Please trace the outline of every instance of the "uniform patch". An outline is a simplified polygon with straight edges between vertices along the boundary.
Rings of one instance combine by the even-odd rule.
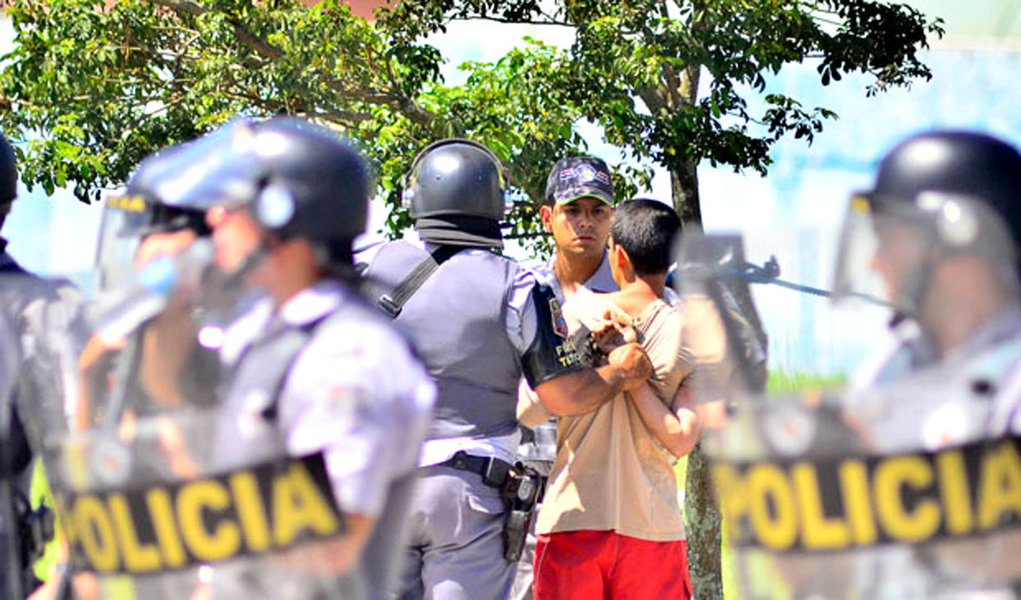
[[[564,318],[561,306],[559,302],[556,298],[550,298],[549,303],[552,324],[555,333],[562,338],[567,339],[569,334],[568,326]]]

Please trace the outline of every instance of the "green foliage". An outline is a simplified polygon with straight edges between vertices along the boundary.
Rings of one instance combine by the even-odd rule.
[[[701,162],[766,172],[771,145],[788,133],[809,142],[835,114],[821,107],[808,108],[781,90],[767,90],[767,77],[789,64],[815,59],[822,86],[855,72],[872,77],[866,95],[931,76],[916,55],[930,35],[942,35],[940,21],[929,22],[908,5],[871,0],[409,0],[379,14],[374,24],[356,17],[338,0],[326,0],[311,7],[297,0],[12,0],[6,4],[17,37],[0,76],[0,125],[15,144],[25,184],[50,191],[68,185],[82,202],[95,201],[103,189],[123,183],[141,158],[169,144],[190,139],[239,115],[297,114],[334,127],[359,142],[376,167],[380,192],[392,209],[386,228],[395,235],[410,224],[400,204],[401,179],[417,152],[439,137],[465,136],[489,145],[506,164],[516,200],[510,216],[511,235],[532,238],[540,233],[536,207],[549,166],[564,155],[586,151],[577,127],[585,119],[601,127],[605,140],[622,148],[632,164],[658,163],[671,171],[675,206],[684,219],[700,219],[695,166]],[[491,64],[467,63],[465,84],[447,86],[440,78],[441,54],[424,40],[458,18],[571,28],[575,41],[565,50],[530,42]],[[689,463],[687,479],[692,568],[697,597],[719,597],[719,515],[714,510],[700,449]],[[617,166],[619,197],[627,197],[650,181],[649,167]]]
[[[554,4],[529,0],[423,0],[399,3],[372,24],[354,16],[339,0],[327,0],[310,7],[296,0],[13,0],[8,9],[17,39],[0,78],[0,124],[16,144],[25,184],[46,189],[70,186],[81,201],[95,201],[103,189],[121,184],[142,157],[169,144],[188,139],[239,115],[299,114],[333,126],[360,142],[376,166],[381,193],[393,209],[387,227],[394,235],[410,224],[400,207],[400,179],[418,150],[439,137],[466,136],[488,145],[505,161],[515,192],[509,235],[529,238],[541,234],[534,202],[541,195],[547,170],[558,157],[586,150],[576,127],[584,118],[602,127],[606,141],[622,147],[630,159],[618,167],[621,198],[648,184],[654,161],[676,174],[675,202],[685,215],[698,216],[694,168],[701,160],[766,172],[771,144],[788,133],[810,142],[833,113],[823,108],[807,108],[781,92],[765,90],[766,76],[789,64],[816,57],[822,85],[855,71],[874,76],[867,94],[930,76],[915,54],[940,27],[904,5],[862,0],[636,0],[565,0]],[[446,86],[439,75],[443,56],[423,40],[458,18],[571,27],[576,37],[570,49],[557,49],[532,41],[492,63],[467,63],[465,84]],[[700,74],[708,80],[699,94]]]

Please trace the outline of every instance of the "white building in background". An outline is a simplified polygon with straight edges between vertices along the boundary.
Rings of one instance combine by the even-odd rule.
[[[826,289],[830,284],[837,232],[848,197],[854,189],[867,186],[880,156],[906,135],[934,127],[970,128],[993,133],[1021,146],[1021,88],[1016,79],[1021,70],[1021,3],[1014,0],[915,0],[909,3],[930,15],[943,15],[948,35],[921,58],[933,69],[933,81],[866,99],[867,79],[854,76],[822,88],[812,63],[790,67],[768,81],[768,89],[796,97],[807,107],[824,106],[837,112],[841,119],[829,123],[811,147],[794,139],[781,141],[771,154],[774,162],[767,177],[704,167],[699,170],[704,220],[708,231],[740,231],[746,235],[748,260],[761,264],[775,254],[785,279]],[[772,286],[755,286],[755,295],[769,332],[773,369],[826,374],[846,373],[885,326],[878,310],[869,319],[833,316],[828,300]],[[38,187],[32,194],[24,190],[4,228],[12,253],[28,268],[47,274],[66,274],[87,288],[91,283],[92,264],[101,208],[78,203],[70,193],[61,191],[48,199]],[[433,41],[451,59],[444,72],[449,84],[461,80],[456,65],[469,60],[496,60],[521,39],[502,25],[475,22],[455,25]],[[562,46],[571,43],[571,32],[561,27],[520,28],[520,33]],[[598,132],[592,131],[591,151],[615,163],[620,157],[616,149],[597,142]],[[669,181],[660,172],[647,195],[669,200]],[[12,33],[6,20],[0,28],[0,50],[10,48]],[[372,219],[377,229],[386,217],[377,205]]]

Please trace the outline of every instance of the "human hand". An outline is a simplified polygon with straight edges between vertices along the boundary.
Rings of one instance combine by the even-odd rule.
[[[135,253],[134,264],[136,270],[141,271],[158,257],[175,257],[190,246],[197,238],[196,233],[187,229],[178,231],[154,233],[146,237],[141,243]]]
[[[123,340],[108,341],[94,335],[87,342],[78,360],[79,387],[74,420],[74,430],[81,431],[90,427],[96,412],[96,403],[108,393],[111,384],[110,377],[116,356],[124,347]]]
[[[637,342],[637,334],[629,320],[625,316],[608,311],[604,313],[602,321],[591,333],[591,339],[596,348],[604,355],[608,355],[616,348],[622,345]]]
[[[653,372],[652,364],[641,345],[634,343],[628,343],[613,349],[608,355],[608,364],[617,368],[623,380],[621,388],[625,391],[630,391],[637,388],[650,378]]]

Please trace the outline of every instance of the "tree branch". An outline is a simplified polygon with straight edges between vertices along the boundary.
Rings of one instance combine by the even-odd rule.
[[[491,16],[473,15],[475,16],[457,17],[450,18],[450,22],[457,21],[488,21],[507,24],[542,25],[557,26],[575,28],[574,24],[566,21],[548,20],[530,20],[524,21]]]
[[[232,26],[239,41],[260,55],[272,61],[280,59],[283,55],[283,51],[261,38],[253,34],[239,22],[235,19],[228,17],[228,21]],[[197,17],[208,13],[210,10],[190,0],[148,0],[153,4],[165,7],[175,11]]]
[[[330,88],[342,95],[352,96],[358,100],[380,104],[387,104],[398,110],[411,120],[419,124],[427,124],[432,121],[434,115],[403,94],[372,91],[363,92],[353,91],[336,79],[327,82]],[[228,20],[240,42],[260,56],[273,63],[283,57],[283,51],[251,32],[235,19],[229,18]],[[190,0],[147,0],[153,4],[192,16],[200,16],[209,12],[209,9]]]

